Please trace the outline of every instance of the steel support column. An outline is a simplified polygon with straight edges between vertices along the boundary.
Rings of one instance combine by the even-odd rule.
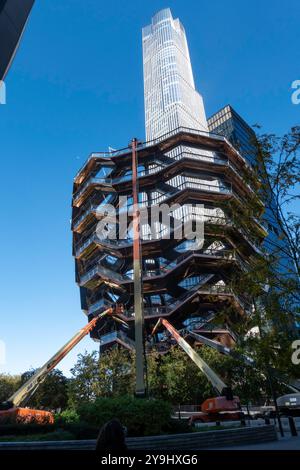
[[[145,364],[144,357],[144,321],[143,306],[142,283],[141,257],[140,234],[140,217],[138,197],[137,157],[137,140],[136,138],[131,141],[132,153],[132,175],[133,197],[133,264],[134,286],[134,301],[135,323],[135,335],[136,357],[136,381],[135,392],[136,396],[142,397],[145,396],[145,385],[144,368]]]

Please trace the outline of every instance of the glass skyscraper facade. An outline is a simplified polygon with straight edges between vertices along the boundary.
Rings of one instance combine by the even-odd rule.
[[[151,24],[142,29],[143,51],[144,87],[146,141],[152,140],[162,136],[180,127],[184,127],[203,131],[207,131],[207,123],[202,96],[196,91],[194,81],[188,46],[184,28],[178,19],[173,18],[170,9],[163,9],[153,16]]]
[[[227,105],[208,118],[208,128],[211,133],[218,134],[228,139],[232,144],[251,165],[256,165],[257,148],[255,144],[256,135],[254,131],[238,113],[229,105]],[[281,276],[290,277],[296,276],[295,268],[290,258],[287,254],[289,251],[289,246],[286,239],[281,232],[278,221],[274,215],[276,212],[276,202],[273,198],[269,198],[268,204],[265,200],[265,209],[262,218],[263,223],[267,230],[268,234],[264,241],[263,245],[266,251],[277,255],[278,270]],[[297,328],[299,328],[300,323],[296,322]]]
[[[207,119],[209,131],[215,134],[218,134],[226,137],[243,156],[250,164],[254,164],[256,157],[256,148],[254,144],[256,136],[254,131],[234,109],[229,105],[227,105]]]

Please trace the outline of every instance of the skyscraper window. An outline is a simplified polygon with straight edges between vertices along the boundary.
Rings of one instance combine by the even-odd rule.
[[[146,140],[152,140],[180,127],[191,128],[207,132],[207,124],[202,97],[195,89],[194,81],[186,36],[183,26],[178,19],[173,19],[170,9],[163,9],[152,18],[151,24],[143,28],[143,54],[144,76],[145,117],[146,131]]]

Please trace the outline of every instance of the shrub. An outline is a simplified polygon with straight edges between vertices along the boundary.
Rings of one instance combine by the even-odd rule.
[[[173,434],[191,432],[192,430],[188,423],[188,420],[171,419],[168,424],[166,428],[164,430],[169,434]]]
[[[94,425],[90,425],[84,422],[81,422],[77,423],[71,423],[64,426],[63,427],[64,430],[70,432],[74,437],[74,438],[79,440],[82,439],[96,439],[99,433],[99,427]]]
[[[51,441],[72,440],[76,439],[72,433],[65,431],[60,430],[52,432],[43,434],[34,434],[18,436],[12,436],[0,437],[0,442],[28,442]]]
[[[55,418],[55,424],[60,425],[66,425],[74,423],[78,423],[80,419],[78,413],[73,409],[68,409],[56,415]]]
[[[120,398],[98,398],[92,403],[86,403],[79,406],[77,411],[81,420],[91,425],[97,426],[99,428],[108,421],[113,418],[118,418],[123,425],[127,427],[129,436],[136,436],[161,434],[167,429],[170,422],[171,410],[171,406],[167,403],[161,400],[151,399],[145,399],[129,397],[122,397]]]
[[[0,436],[8,436],[17,435],[15,436],[22,435],[35,434],[48,433],[54,430],[54,425],[46,424],[43,425],[35,423],[31,424],[20,424],[14,423],[16,424],[1,424],[0,427]]]
[[[42,441],[59,441],[70,440],[74,440],[76,439],[74,435],[70,432],[63,430],[57,430],[57,431],[50,433],[41,435],[35,440]]]

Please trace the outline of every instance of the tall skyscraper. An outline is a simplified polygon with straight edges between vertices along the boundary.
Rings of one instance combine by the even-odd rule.
[[[170,9],[167,8],[158,12],[152,19],[151,24],[143,28],[142,34],[143,46],[144,86],[145,111],[146,141],[153,140],[181,127],[189,128],[207,132],[207,123],[202,96],[196,91],[194,81],[188,46],[184,28],[178,19],[173,19]]]

